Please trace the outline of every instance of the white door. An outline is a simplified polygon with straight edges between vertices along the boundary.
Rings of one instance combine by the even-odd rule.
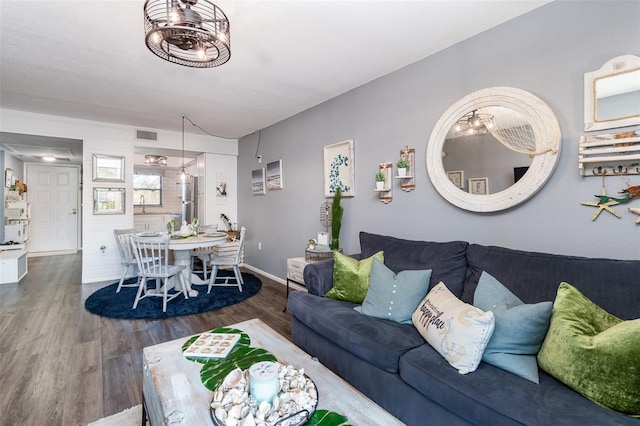
[[[30,238],[28,248],[30,252],[68,251],[78,249],[78,223],[80,216],[78,210],[78,192],[79,168],[75,166],[57,166],[34,164],[27,164],[26,182],[28,187],[28,200],[31,204],[31,221]]]

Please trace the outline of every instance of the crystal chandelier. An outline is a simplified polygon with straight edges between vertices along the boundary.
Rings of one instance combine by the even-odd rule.
[[[152,52],[163,59],[178,64],[191,67],[202,68],[216,67],[227,62],[230,57],[230,25],[228,19],[222,10],[208,0],[146,0],[144,7],[145,33],[145,43]]]
[[[454,127],[455,135],[457,137],[474,136],[489,134],[489,129],[493,127],[493,115],[478,112],[478,110],[474,110],[471,112],[466,114],[458,120]]]

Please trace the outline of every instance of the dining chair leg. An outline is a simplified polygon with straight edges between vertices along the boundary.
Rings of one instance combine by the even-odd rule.
[[[122,274],[117,288],[116,293],[120,293],[119,292],[121,289],[126,276],[131,266],[132,265],[127,265],[124,269],[123,273]]]
[[[145,277],[143,277],[138,288],[138,289],[135,300],[134,299],[133,309],[136,309],[142,293],[144,287],[145,289],[145,295],[146,293],[146,282],[147,282]]]
[[[163,289],[163,312],[166,312],[167,303],[168,291],[167,280],[165,277],[162,281],[164,291]]]
[[[212,267],[211,271],[211,275],[208,287],[208,289],[207,293],[209,294],[215,282],[218,270],[218,265],[213,264]]]
[[[205,255],[201,257],[202,261],[204,277],[204,281],[207,281],[207,256]]]
[[[241,273],[238,265],[234,265],[233,268],[237,283],[240,292],[244,291],[242,289],[242,287],[243,281]]]

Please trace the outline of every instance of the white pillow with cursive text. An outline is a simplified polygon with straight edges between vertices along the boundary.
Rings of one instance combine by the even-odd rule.
[[[486,312],[478,308],[463,302],[450,292],[444,283],[440,282],[426,295],[412,315],[412,322],[418,331],[434,349],[438,352],[461,374],[466,374],[476,370],[481,360],[485,349],[492,335],[495,325],[494,314],[490,311]]]

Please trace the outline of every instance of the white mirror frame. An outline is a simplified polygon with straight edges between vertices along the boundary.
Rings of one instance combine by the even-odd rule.
[[[449,108],[437,122],[429,140],[427,148],[426,161],[429,177],[437,191],[448,201],[458,207],[469,211],[480,212],[493,212],[505,210],[523,202],[532,196],[547,182],[554,170],[559,157],[561,133],[558,121],[554,113],[548,105],[530,92],[510,87],[494,87],[480,90],[467,95]],[[534,134],[538,151],[545,151],[550,145],[558,148],[535,156],[528,170],[522,178],[505,190],[487,195],[477,195],[466,192],[455,186],[447,176],[442,159],[444,143],[448,132],[462,116],[475,109],[490,106],[499,106],[510,108],[528,118]]]
[[[595,83],[599,79],[629,72],[640,69],[640,57],[632,55],[623,55],[612,59],[607,62],[598,70],[584,74],[584,117],[585,131],[593,131],[631,126],[640,125],[640,114],[636,114],[631,116],[611,119],[598,121],[596,118],[596,104]]]

